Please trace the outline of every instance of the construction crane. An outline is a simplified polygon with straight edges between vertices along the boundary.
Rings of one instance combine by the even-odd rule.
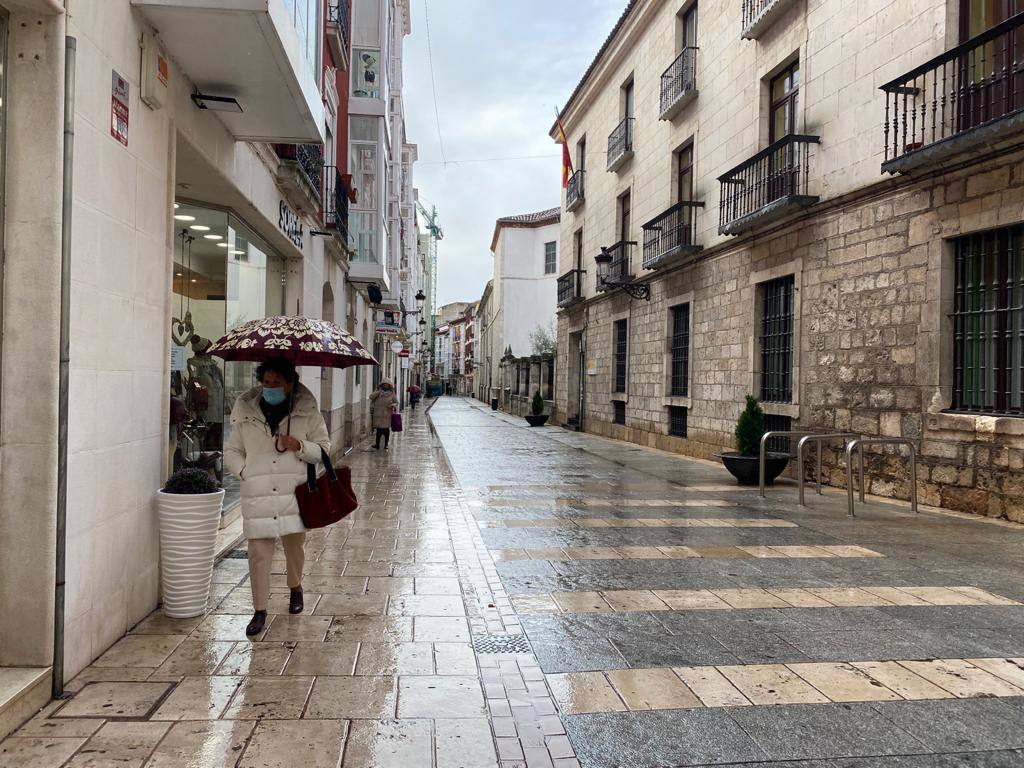
[[[428,235],[428,252],[430,280],[430,306],[431,310],[429,320],[430,346],[431,359],[433,363],[435,351],[435,342],[437,299],[437,264],[438,242],[443,240],[443,231],[438,222],[438,215],[436,207],[432,203],[429,213],[421,200],[417,198],[416,203],[417,209],[424,218]]]

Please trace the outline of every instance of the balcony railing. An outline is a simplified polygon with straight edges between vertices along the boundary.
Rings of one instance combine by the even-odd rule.
[[[349,0],[329,0],[327,7],[327,20],[328,24],[336,24],[346,47],[350,38],[350,7]]]
[[[883,169],[892,172],[906,170],[976,144],[1001,139],[1005,133],[1021,129],[1024,115],[1024,13],[1020,13],[882,86],[886,99],[884,133],[885,155]]]
[[[643,268],[652,269],[665,264],[679,255],[699,250],[703,247],[696,243],[696,209],[704,206],[703,202],[683,201],[674,205],[643,226],[644,238]]]
[[[794,0],[743,0],[742,19],[743,30],[741,37],[748,39],[755,39],[760,36],[763,31],[773,24],[778,17],[792,4]]]
[[[663,121],[672,119],[697,94],[696,75],[696,61],[698,48],[694,47],[686,47],[673,63],[666,69],[661,78],[660,111],[660,117]]]
[[[324,166],[323,220],[325,229],[337,232],[344,243],[348,245],[349,213],[349,190],[344,176],[336,166]]]
[[[583,275],[586,273],[581,270],[571,270],[559,278],[557,282],[557,302],[559,307],[566,307],[583,300],[582,283]]]
[[[622,121],[608,137],[607,162],[608,171],[616,171],[633,155],[633,134],[634,118],[628,117]]]
[[[809,194],[809,162],[811,145],[819,143],[821,137],[806,135],[789,135],[777,141],[719,178],[721,193],[719,234],[734,234],[754,227],[757,221],[783,214],[794,208],[812,204],[820,198]]]
[[[303,180],[307,182],[316,197],[320,197],[323,184],[323,150],[320,145],[306,144],[274,144],[274,149],[279,159],[290,165],[294,166]]]
[[[605,250],[611,255],[612,259],[608,267],[606,279],[607,283],[602,289],[606,290],[610,288],[615,284],[630,282],[634,276],[633,251],[638,243],[634,241],[619,241]]]
[[[566,210],[572,212],[582,205],[585,200],[585,170],[578,170],[569,178],[566,191]]]

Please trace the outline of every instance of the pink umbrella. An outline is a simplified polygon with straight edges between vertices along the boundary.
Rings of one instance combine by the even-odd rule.
[[[337,325],[328,321],[298,316],[275,316],[248,322],[231,330],[211,346],[207,352],[228,361],[261,362],[271,358],[285,358],[297,366],[310,366],[332,368],[345,368],[358,365],[379,365],[374,357],[349,333]]]

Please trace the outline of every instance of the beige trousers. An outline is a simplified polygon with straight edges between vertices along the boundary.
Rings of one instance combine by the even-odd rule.
[[[270,594],[271,569],[276,545],[276,538],[248,539],[249,566],[253,605],[255,611],[266,611]],[[289,588],[295,589],[301,586],[304,563],[304,550],[305,532],[281,536],[287,567],[287,581]]]

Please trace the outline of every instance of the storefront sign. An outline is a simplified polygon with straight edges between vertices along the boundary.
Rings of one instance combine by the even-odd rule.
[[[376,332],[381,335],[388,336],[394,336],[400,334],[402,330],[401,321],[401,313],[392,311],[383,311],[381,319],[376,320]],[[394,342],[398,345],[402,342]]]
[[[302,222],[298,215],[291,209],[285,201],[281,200],[279,204],[279,228],[297,248],[303,248],[304,238],[304,230]]]
[[[393,353],[398,354],[404,351],[404,344],[400,341],[394,341],[391,345],[391,349]]]
[[[186,347],[175,345],[171,345],[170,368],[172,372],[182,372],[186,370],[187,360]]]
[[[411,359],[407,358],[402,358],[401,363],[401,370],[407,370],[411,369]]]
[[[594,359],[588,359],[586,363],[586,375],[597,375],[597,361]]]
[[[111,135],[123,145],[128,147],[129,109],[129,103],[130,85],[128,81],[112,70],[111,126]]]

